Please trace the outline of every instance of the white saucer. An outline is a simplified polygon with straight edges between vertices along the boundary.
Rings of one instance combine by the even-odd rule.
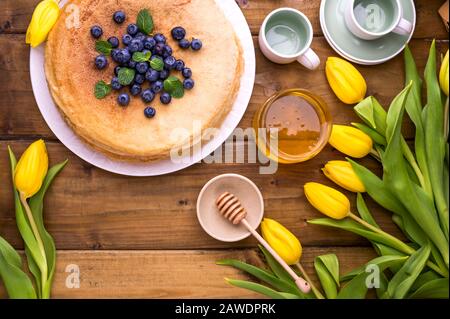
[[[383,63],[393,58],[402,52],[407,43],[411,40],[414,30],[409,36],[404,36],[392,33],[380,39],[368,41],[360,39],[351,33],[346,26],[344,18],[344,9],[348,0],[322,0],[320,8],[320,23],[325,37],[331,47],[340,55],[344,58],[352,62],[365,65],[374,65]],[[403,6],[404,12],[404,18],[411,22],[415,28],[416,20],[416,15],[415,6],[413,0],[400,0]]]

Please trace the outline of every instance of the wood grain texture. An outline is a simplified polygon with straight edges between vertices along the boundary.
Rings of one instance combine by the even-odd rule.
[[[180,172],[163,176],[148,178],[135,178],[111,174],[90,165],[79,159],[59,143],[47,143],[51,161],[54,164],[68,158],[69,163],[50,189],[45,207],[45,218],[49,231],[55,237],[57,249],[186,249],[240,247],[253,247],[256,243],[252,238],[231,245],[211,239],[201,228],[196,217],[196,201],[199,191],[207,181],[218,174],[227,173],[237,173],[248,177],[256,183],[264,195],[266,216],[275,219],[288,226],[302,241],[304,245],[311,246],[335,245],[339,246],[358,245],[368,245],[365,240],[349,233],[323,227],[307,224],[306,219],[324,217],[310,206],[303,193],[303,185],[310,181],[318,181],[333,186],[323,175],[320,170],[324,163],[333,159],[343,159],[342,155],[328,147],[313,161],[290,166],[280,166],[275,175],[259,175],[259,164],[197,164]],[[12,195],[9,183],[5,183],[0,193],[0,232],[17,247],[22,247],[15,226]],[[0,142],[0,181],[9,181],[11,177],[8,171],[7,144],[11,145],[18,157],[29,142],[10,142]],[[384,229],[398,235],[397,227],[390,221],[390,214],[371,203],[370,207]],[[376,172],[380,166],[373,160],[369,158],[362,161]]]
[[[227,298],[231,299],[246,298],[260,298],[261,296],[243,289],[232,287],[224,281],[224,277],[236,279],[254,280],[241,272],[230,267],[219,266],[214,263],[218,260],[228,258],[238,259],[254,265],[262,267],[263,263],[260,255],[257,250],[253,250],[200,251],[196,250],[186,251],[58,251],[56,272],[52,296],[54,298],[195,298]],[[370,260],[375,255],[370,248],[350,248],[330,247],[328,248],[313,248],[305,249],[302,262],[308,274],[317,281],[313,267],[314,256],[330,253],[336,253],[340,261],[342,274]],[[70,289],[66,287],[66,280],[69,273],[65,272],[67,266],[73,264],[78,265],[80,272],[80,289]],[[0,298],[4,297],[5,293],[0,284]]]
[[[9,52],[0,56],[0,70],[3,75],[0,79],[0,110],[0,139],[19,138],[41,136],[45,138],[55,140],[56,138],[43,120],[36,103],[33,95],[29,73],[29,51],[24,40],[24,35],[0,35],[0,52]],[[322,63],[318,70],[313,72],[307,70],[298,63],[294,63],[288,66],[274,64],[265,59],[258,47],[257,41],[255,37],[257,65],[255,87],[249,106],[239,126],[245,128],[251,126],[251,121],[254,114],[267,98],[277,91],[288,88],[299,87],[311,90],[322,97],[328,105],[335,123],[347,123],[359,121],[351,106],[346,105],[339,101],[331,90],[327,82],[325,74],[325,62],[327,57],[336,55],[324,38],[319,37],[314,40],[313,47],[320,56]],[[395,95],[402,89],[404,81],[403,59],[401,55],[390,61],[377,67],[363,66],[357,66],[368,82],[368,95],[374,95],[386,108]],[[411,47],[421,71],[424,67],[430,42],[423,40],[412,40]],[[408,121],[405,125],[405,136],[413,137],[413,125]],[[438,47],[440,54],[448,50],[448,42],[439,42]]]
[[[248,5],[242,8],[251,30],[254,35],[258,34],[260,26],[268,13],[276,8],[283,7],[290,7],[295,8],[305,13],[311,21],[315,34],[319,36],[322,35],[319,19],[320,0],[249,0]],[[40,0],[2,0],[0,4],[0,33],[25,33],[34,8]],[[444,26],[437,16],[437,11],[442,4],[442,0],[415,0],[416,10],[418,14],[416,31],[414,37],[417,38],[448,38],[447,33]]]

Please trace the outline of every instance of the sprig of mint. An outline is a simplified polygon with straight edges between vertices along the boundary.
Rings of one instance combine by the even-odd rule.
[[[102,40],[98,40],[95,45],[96,49],[98,52],[106,55],[110,55],[112,50],[112,46],[109,42]]]
[[[182,82],[175,76],[169,76],[164,82],[164,90],[172,96],[172,97],[177,98],[182,98],[184,95],[184,88]]]
[[[162,71],[164,68],[164,61],[162,59],[158,58],[155,58],[151,60],[150,63],[151,68],[157,71]]]
[[[149,51],[145,53],[141,52],[135,52],[132,57],[133,61],[138,62],[145,62],[149,61],[152,55],[150,51]]]
[[[131,84],[134,79],[136,71],[134,69],[126,68],[121,68],[118,73],[118,79],[120,84],[124,86],[127,86]]]
[[[137,20],[137,25],[141,32],[142,32],[148,35],[153,31],[154,26],[153,19],[148,9],[143,9],[138,13]]]
[[[106,97],[106,96],[110,94],[112,89],[110,85],[105,82],[105,81],[102,80],[96,83],[94,93],[96,98],[98,99],[102,99]]]

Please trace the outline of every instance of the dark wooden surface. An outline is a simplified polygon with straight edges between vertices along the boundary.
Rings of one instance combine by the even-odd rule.
[[[308,181],[319,181],[331,185],[319,170],[327,160],[343,158],[341,154],[328,147],[315,159],[306,163],[280,167],[275,175],[259,175],[257,164],[197,164],[180,172],[165,176],[146,178],[135,178],[116,175],[98,169],[76,157],[59,142],[47,126],[40,114],[33,96],[29,75],[29,50],[25,43],[25,31],[37,0],[0,0],[0,233],[18,249],[24,248],[15,226],[7,150],[7,146],[11,145],[18,156],[34,139],[42,138],[46,140],[52,164],[68,158],[70,163],[57,179],[49,193],[45,207],[47,227],[55,239],[58,252],[58,264],[53,296],[63,298],[100,297],[173,297],[213,297],[234,298],[258,296],[243,290],[230,287],[224,282],[223,277],[244,278],[242,274],[232,269],[216,266],[215,261],[222,258],[238,258],[257,264],[262,262],[255,249],[256,241],[249,239],[233,244],[221,243],[207,236],[198,225],[195,208],[197,195],[204,183],[218,174],[232,172],[244,175],[254,180],[264,195],[267,217],[274,218],[287,226],[300,238],[304,247],[303,265],[312,272],[313,257],[331,251],[339,255],[343,272],[370,259],[374,253],[365,240],[348,233],[306,224],[306,219],[321,217],[306,201],[301,187]],[[300,0],[251,0],[243,10],[251,29],[256,47],[257,69],[255,88],[249,107],[240,124],[242,128],[250,127],[253,113],[276,90],[295,87],[307,88],[321,95],[328,104],[335,122],[346,124],[357,120],[351,107],[339,102],[329,88],[324,73],[324,62],[318,71],[311,72],[296,64],[281,66],[267,61],[259,51],[256,39],[259,27],[266,14],[277,7],[290,6],[305,12],[312,21],[315,34],[313,46],[323,62],[331,55],[336,55],[323,38],[318,19],[320,1]],[[424,66],[430,41],[434,38],[438,39],[438,49],[442,54],[448,47],[448,35],[437,13],[441,0],[416,0],[418,18],[416,31],[410,45],[420,68]],[[401,56],[379,66],[357,66],[368,82],[369,94],[374,95],[386,106],[403,85],[403,60]],[[70,264],[79,264],[81,272],[81,289],[67,289],[65,267]],[[369,201],[370,207],[382,227],[393,234],[400,234],[390,219],[390,215]],[[413,137],[413,127],[407,121],[404,128],[406,136]],[[363,163],[377,171],[379,166],[369,158]]]

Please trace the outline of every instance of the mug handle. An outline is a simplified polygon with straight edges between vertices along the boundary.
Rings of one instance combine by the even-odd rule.
[[[397,34],[404,35],[408,35],[412,32],[413,28],[413,27],[412,23],[407,20],[403,18],[402,18],[399,23],[394,29],[393,32]]]
[[[315,70],[320,64],[320,60],[318,56],[313,50],[309,48],[306,52],[297,59],[298,62],[307,68],[311,70]]]

